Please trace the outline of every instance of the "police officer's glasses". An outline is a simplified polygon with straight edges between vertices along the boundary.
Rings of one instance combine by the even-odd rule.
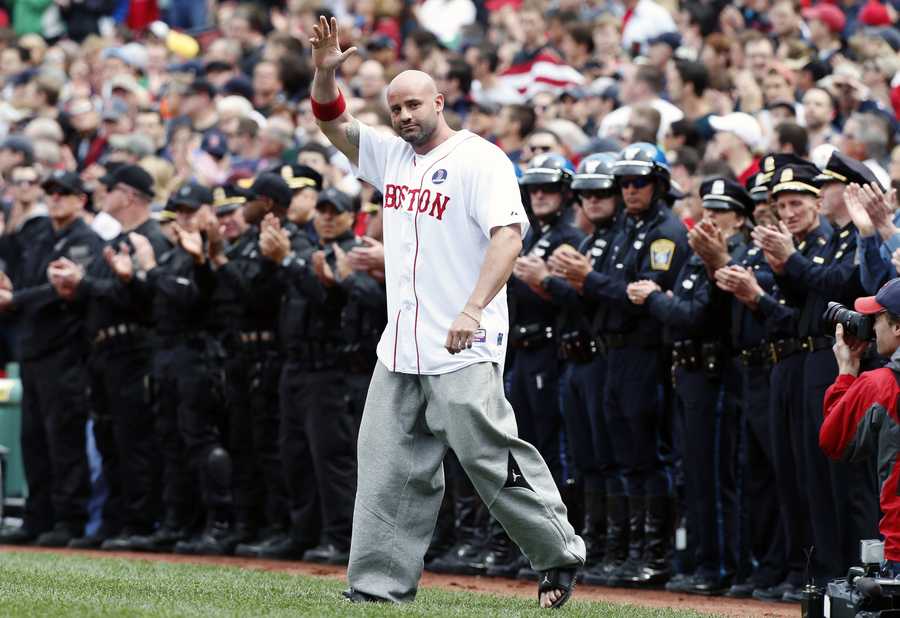
[[[605,190],[581,190],[577,192],[578,196],[585,199],[604,199],[612,197],[615,195],[615,191]]]
[[[559,194],[562,190],[562,184],[539,184],[537,185],[530,185],[528,188],[528,192],[531,194],[543,193],[544,194]]]
[[[640,176],[638,177],[620,178],[618,183],[621,188],[625,189],[632,187],[635,189],[642,189],[648,186],[653,180],[648,176]]]

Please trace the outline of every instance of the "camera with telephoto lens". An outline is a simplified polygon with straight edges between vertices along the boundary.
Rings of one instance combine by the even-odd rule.
[[[833,330],[837,324],[841,324],[845,335],[850,335],[859,341],[875,341],[874,322],[874,317],[870,315],[864,315],[848,308],[837,302],[829,302],[823,315],[823,319]]]

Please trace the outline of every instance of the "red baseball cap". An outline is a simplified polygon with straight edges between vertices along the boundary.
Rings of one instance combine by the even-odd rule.
[[[859,21],[868,26],[887,26],[891,24],[890,14],[885,6],[875,0],[869,0],[860,11],[858,17]]]
[[[832,33],[837,34],[843,32],[846,24],[846,18],[842,10],[832,4],[824,4],[820,3],[802,10],[802,17],[807,20],[818,20],[824,23]]]
[[[870,315],[879,313],[885,310],[894,315],[900,315],[900,278],[896,278],[889,281],[881,287],[875,296],[857,298],[854,304],[854,309],[860,313]]]

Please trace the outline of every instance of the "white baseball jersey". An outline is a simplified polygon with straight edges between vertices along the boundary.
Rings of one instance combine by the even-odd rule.
[[[523,235],[528,225],[512,163],[498,147],[468,131],[459,131],[425,155],[419,155],[401,138],[381,133],[360,123],[359,175],[382,192],[388,322],[377,349],[379,360],[391,371],[419,374],[440,374],[455,371],[472,363],[488,361],[503,363],[507,343],[508,311],[505,286],[483,311],[480,327],[476,332],[472,347],[452,356],[444,347],[448,330],[474,290],[486,254],[492,228],[520,223]]]

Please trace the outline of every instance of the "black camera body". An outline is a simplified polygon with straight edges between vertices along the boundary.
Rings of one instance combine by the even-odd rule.
[[[802,615],[806,618],[900,618],[900,580],[882,578],[879,574],[881,562],[883,558],[883,542],[875,540],[862,540],[861,545],[861,561],[864,565],[851,567],[846,577],[836,579],[827,584],[824,597],[819,592],[818,599],[809,604],[805,598],[802,607]]]
[[[874,317],[870,315],[864,315],[850,309],[836,302],[829,302],[822,318],[825,323],[829,324],[831,330],[833,331],[837,324],[841,324],[845,335],[850,335],[858,341],[875,341],[874,321]]]

